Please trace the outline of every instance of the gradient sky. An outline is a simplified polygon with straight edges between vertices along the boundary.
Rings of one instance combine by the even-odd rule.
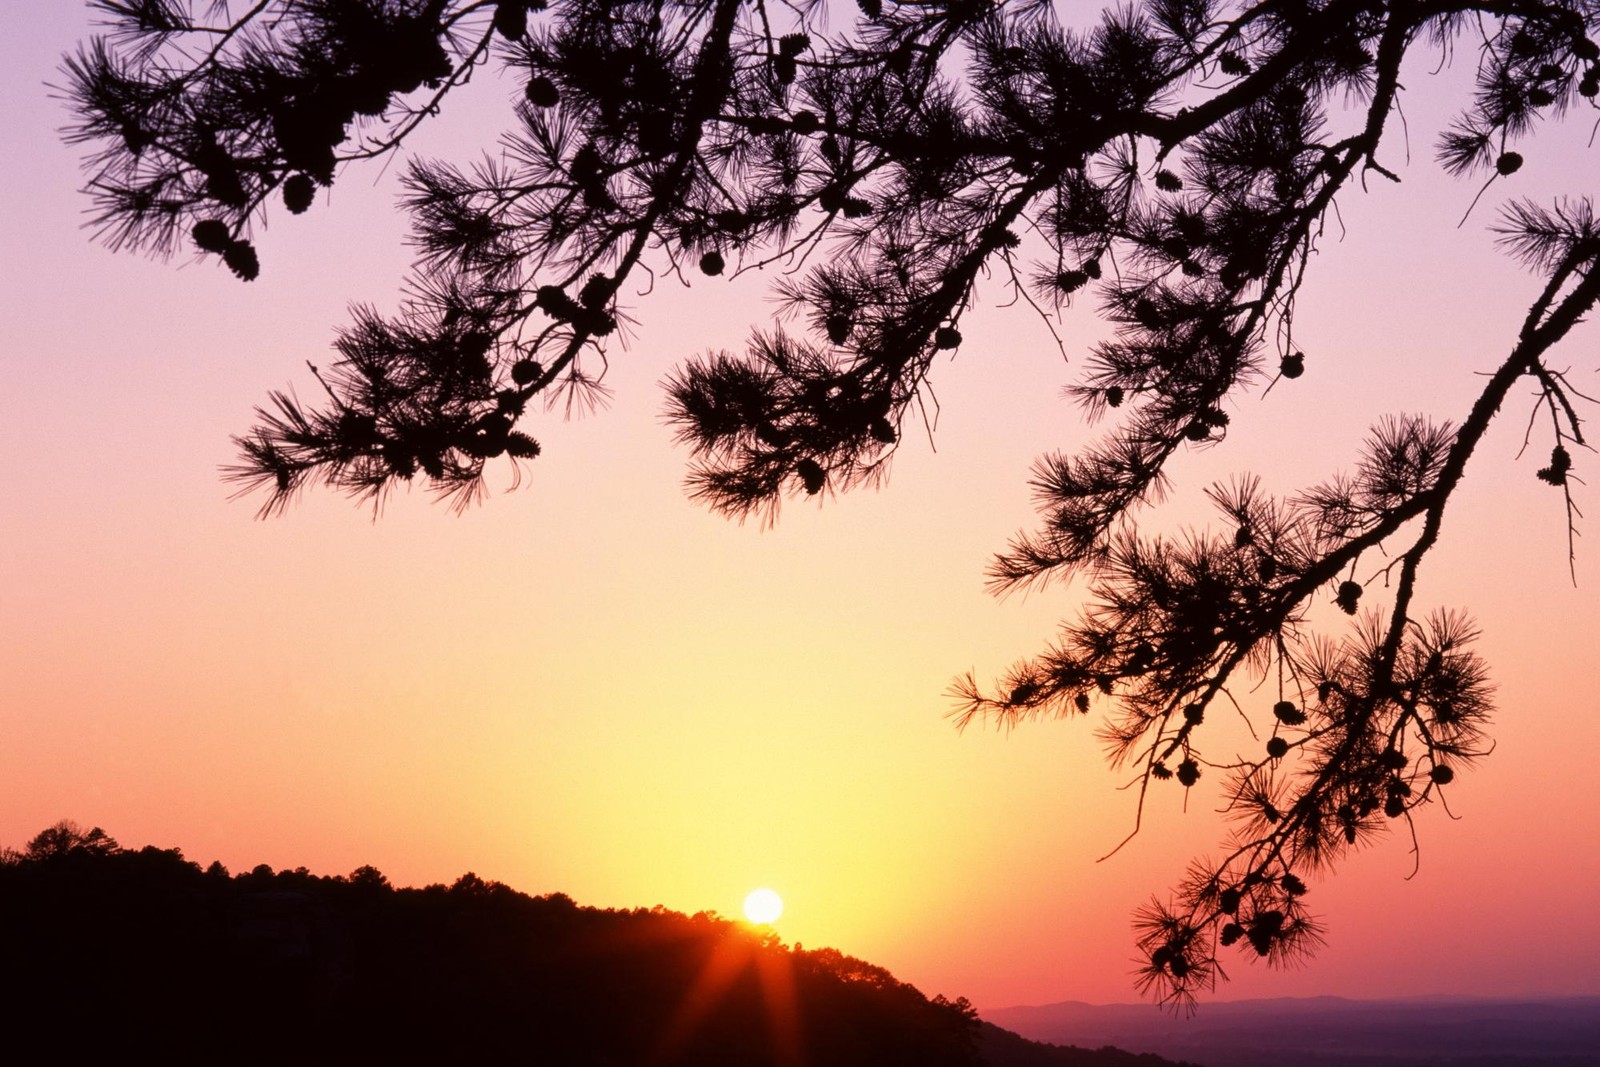
[[[393,201],[395,167],[349,172],[301,219],[275,214],[260,241],[262,278],[246,286],[212,263],[111,255],[85,232],[77,151],[59,144],[58,58],[87,32],[88,13],[66,0],[22,0],[0,42],[0,302],[0,844],[15,846],[62,817],[239,870],[262,862],[334,874],[372,863],[399,885],[453,880],[467,869],[532,893],[563,891],[585,904],[736,912],[748,889],[769,884],[787,901],[781,936],[871,959],[930,994],[967,995],[982,1008],[1060,1000],[1131,1001],[1131,911],[1219,841],[1213,794],[1161,791],[1138,838],[1112,860],[1094,862],[1132,828],[1133,798],[1103,763],[1089,722],[1041,723],[1008,734],[951,728],[946,686],[968,668],[987,679],[1042,645],[1078,602],[1070,587],[997,602],[982,589],[986,558],[1033,518],[1025,478],[1035,455],[1093,439],[1061,394],[1099,328],[1087,310],[1064,317],[1065,361],[1030,312],[984,304],[962,327],[968,341],[934,381],[942,408],[934,444],[909,433],[886,489],[789,507],[770,531],[709,517],[682,493],[683,455],[663,423],[661,381],[673,363],[704,349],[735,348],[770,312],[761,277],[667,286],[634,304],[638,334],[612,357],[610,409],[571,423],[542,418],[532,429],[546,447],[523,487],[458,517],[420,492],[396,495],[379,520],[351,500],[313,492],[283,518],[261,523],[216,473],[270,388],[315,388],[304,361],[321,362],[351,300],[393,307],[410,258]],[[1423,604],[1472,608],[1501,694],[1494,754],[1451,790],[1451,808],[1422,814],[1420,869],[1398,835],[1311,886],[1331,943],[1309,966],[1283,973],[1239,961],[1222,996],[1599,993],[1600,689],[1593,455],[1576,456],[1585,522],[1572,584],[1559,495],[1533,478],[1549,443],[1516,459],[1531,401],[1522,396],[1481,448],[1424,572]],[[1529,164],[1456,226],[1477,188],[1438,176],[1430,151],[1456,70],[1432,79],[1424,63],[1407,80],[1411,145],[1395,140],[1386,159],[1406,180],[1345,195],[1315,260],[1297,324],[1306,376],[1236,404],[1226,446],[1183,456],[1169,526],[1204,519],[1195,502],[1206,482],[1251,469],[1285,493],[1350,466],[1367,425],[1385,411],[1461,416],[1482,373],[1503,359],[1537,283],[1492,251],[1495,197],[1593,192],[1587,124],[1524,147]],[[429,131],[424,150],[465,160],[495,139],[510,89],[485,77]],[[1600,334],[1589,324],[1557,356],[1580,389],[1600,396]]]

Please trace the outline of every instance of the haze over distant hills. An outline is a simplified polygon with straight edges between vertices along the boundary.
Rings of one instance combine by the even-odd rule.
[[[984,1019],[1034,1040],[1092,1048],[1108,1045],[1214,1067],[1438,1067],[1590,1067],[1600,1064],[1600,997],[1540,998],[1475,998],[1429,997],[1371,1001],[1318,997],[1204,1003],[1193,1017],[1184,1018],[1158,1012],[1147,1005],[1094,1005],[1072,1002],[984,1011]]]

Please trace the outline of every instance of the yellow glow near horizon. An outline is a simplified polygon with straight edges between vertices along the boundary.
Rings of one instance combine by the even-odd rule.
[[[783,902],[778,893],[769,888],[758,888],[747,895],[744,902],[744,913],[750,922],[760,925],[772,924],[782,915],[784,908]]]

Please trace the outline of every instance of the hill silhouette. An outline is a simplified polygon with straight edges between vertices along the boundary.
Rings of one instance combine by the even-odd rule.
[[[562,893],[533,897],[468,873],[449,885],[397,889],[370,866],[337,878],[262,866],[234,876],[216,863],[204,870],[174,849],[124,849],[98,829],[85,832],[65,822],[40,833],[23,851],[0,854],[0,948],[4,961],[0,1016],[73,1062],[94,1054],[158,1054],[163,1062],[226,1058],[256,1062],[494,1061],[562,1065],[925,1065],[929,1067],[1162,1067],[1155,1056],[1043,1046],[980,1022],[965,999],[928,998],[884,969],[832,950],[784,946],[773,933],[706,913],[690,916],[662,909],[606,910],[580,906]]]

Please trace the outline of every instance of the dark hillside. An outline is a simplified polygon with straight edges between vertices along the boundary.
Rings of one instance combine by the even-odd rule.
[[[562,894],[534,898],[469,874],[450,885],[397,890],[371,867],[337,878],[260,867],[234,877],[216,865],[204,871],[174,850],[120,848],[98,830],[85,833],[63,824],[0,860],[0,944],[4,950],[0,1011],[11,1034],[47,1035],[47,1046],[80,1063],[87,1054],[158,1054],[162,1060],[271,1059],[303,1062],[468,1061],[585,1065],[980,1065],[979,1024],[965,1000],[930,999],[882,969],[831,950],[790,949],[768,933],[706,914],[688,916],[659,909],[624,911],[580,907]],[[989,1062],[1001,1067],[1067,1063],[1111,1067],[1126,1060],[1020,1059],[1032,1044],[1008,1034]]]

